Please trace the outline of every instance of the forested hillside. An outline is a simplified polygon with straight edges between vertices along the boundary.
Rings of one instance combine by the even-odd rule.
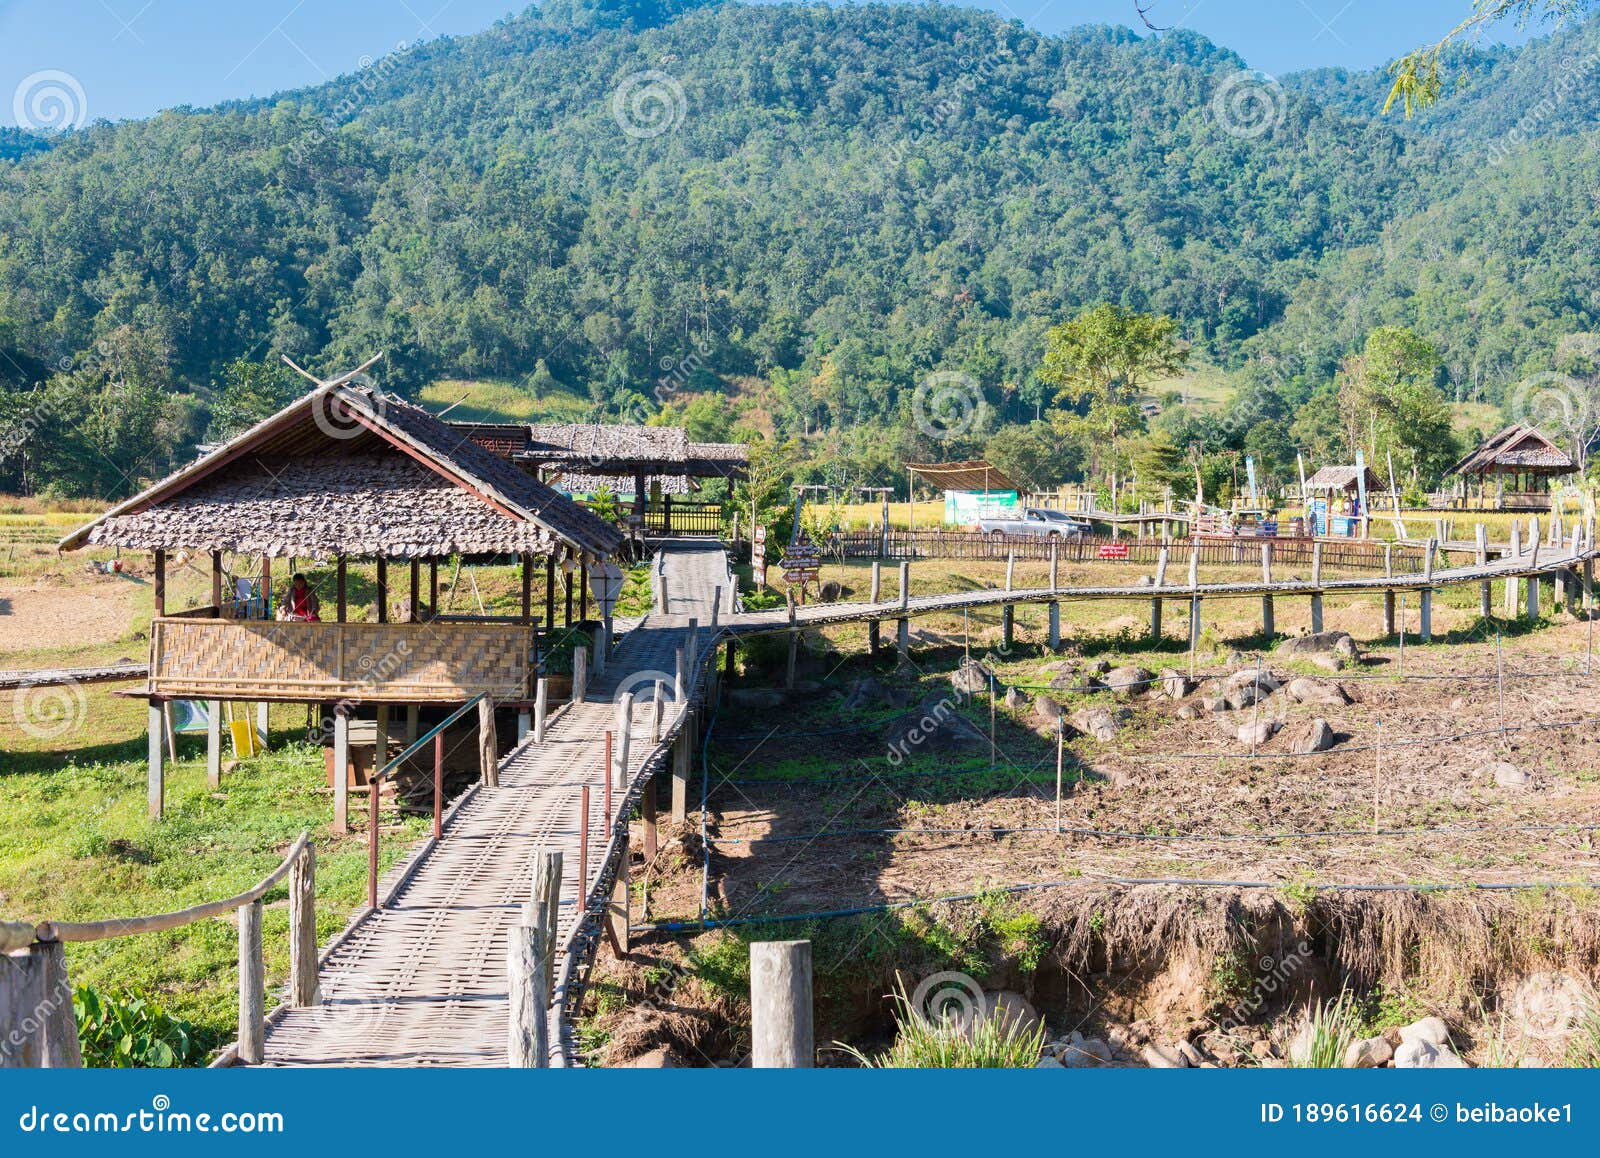
[[[1271,82],[1199,36],[1093,28],[1050,38],[987,14],[934,6],[655,5],[553,3],[475,36],[408,47],[335,84],[261,101],[92,128],[48,139],[0,136],[0,390],[0,487],[119,493],[295,386],[268,367],[279,352],[330,370],[384,349],[383,384],[412,393],[438,378],[494,378],[531,392],[578,391],[600,416],[656,414],[702,393],[735,395],[752,425],[803,439],[811,468],[868,473],[913,454],[979,450],[1005,425],[1043,416],[1055,398],[1038,374],[1046,329],[1098,301],[1173,316],[1198,361],[1228,372],[1235,393],[1229,414],[1174,413],[1167,436],[1254,449],[1272,467],[1293,459],[1289,421],[1380,325],[1408,326],[1437,349],[1445,394],[1497,403],[1518,376],[1549,367],[1560,338],[1598,328],[1593,189],[1600,170],[1591,114],[1600,94],[1593,71],[1560,63],[1598,40],[1592,25],[1520,51],[1532,64],[1513,71],[1506,51],[1463,62],[1472,84],[1415,123],[1380,115],[1382,80],[1328,73]],[[909,413],[916,383],[941,369],[971,375],[984,401],[959,446],[921,447]],[[1570,73],[1560,107],[1511,144],[1504,135],[1545,84]],[[86,441],[126,438],[112,469],[81,467]],[[696,421],[723,436],[736,408],[700,404]],[[1072,470],[1078,458],[1060,441],[1046,471]]]

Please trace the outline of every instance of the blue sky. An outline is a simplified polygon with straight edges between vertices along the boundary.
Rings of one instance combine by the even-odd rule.
[[[223,0],[0,0],[0,123],[16,124],[17,93],[25,80],[42,74],[67,74],[90,118],[142,117],[174,105],[206,106],[225,99],[261,96],[351,72],[404,41],[479,30],[526,5],[503,0]],[[1440,34],[1470,9],[1470,0],[1143,0],[1153,24],[1190,27],[1239,52],[1252,66],[1275,74],[1318,65],[1373,66]],[[1049,33],[1087,23],[1139,24],[1133,0],[988,0],[977,4]]]

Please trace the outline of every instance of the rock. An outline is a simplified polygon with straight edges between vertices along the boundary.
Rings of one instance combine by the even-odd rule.
[[[1258,746],[1267,742],[1278,730],[1280,726],[1277,720],[1264,719],[1251,723],[1245,724],[1238,729],[1237,735],[1240,743],[1245,745]]]
[[[1187,1068],[1183,1059],[1176,1051],[1155,1043],[1150,1043],[1143,1048],[1142,1055],[1143,1059],[1149,1068]]]
[[[1351,662],[1359,660],[1359,651],[1353,639],[1346,631],[1326,631],[1287,639],[1277,647],[1277,654],[1282,655],[1310,658],[1320,654],[1336,654]]]
[[[1151,686],[1154,676],[1148,669],[1135,665],[1124,665],[1112,669],[1104,674],[1103,683],[1106,689],[1116,695],[1125,698],[1144,691]]]
[[[1191,1068],[1199,1068],[1206,1062],[1197,1048],[1190,1041],[1180,1039],[1174,1048],[1176,1053],[1180,1056],[1186,1065]]]
[[[1184,704],[1178,708],[1175,714],[1179,719],[1190,721],[1200,718],[1202,713],[1200,708],[1193,703]]]
[[[1004,703],[1007,708],[1013,710],[1020,710],[1028,704],[1028,696],[1018,688],[1013,687],[1007,689],[1004,698]]]
[[[957,692],[966,695],[987,693],[993,673],[982,663],[969,657],[950,675],[952,685]]]
[[[1224,692],[1237,688],[1256,687],[1262,695],[1269,695],[1283,685],[1276,675],[1266,668],[1258,669],[1252,667],[1235,671],[1224,682]]]
[[[1101,659],[1093,662],[1090,666],[1090,670],[1096,674],[1101,675],[1107,674],[1111,670],[1112,666],[1109,661]]]
[[[1450,1041],[1448,1028],[1441,1018],[1434,1016],[1428,1016],[1398,1030],[1402,1044],[1415,1041],[1422,1041],[1435,1046],[1448,1046]]]
[[[1053,1056],[1047,1054],[1038,1061],[1033,1068],[1041,1068],[1045,1069],[1054,1068],[1067,1068],[1062,1062],[1058,1060]]]
[[[1343,686],[1337,683],[1309,677],[1297,677],[1289,682],[1284,689],[1287,696],[1296,703],[1342,706],[1349,704],[1351,699]]]
[[[829,580],[822,583],[819,589],[819,596],[822,603],[837,603],[843,595],[843,587],[835,580]]]
[[[1110,1047],[1102,1040],[1095,1038],[1089,1038],[1078,1044],[1070,1045],[1062,1052],[1061,1061],[1069,1068],[1086,1068],[1111,1064],[1114,1059]]]
[[[1116,713],[1103,708],[1092,708],[1074,712],[1068,721],[1074,729],[1102,743],[1114,740],[1120,729],[1121,718],[1126,718],[1126,712]]]
[[[1312,664],[1331,673],[1337,673],[1343,670],[1348,666],[1348,662],[1344,656],[1336,652],[1326,652],[1311,655],[1307,657]]]
[[[1229,709],[1237,711],[1253,705],[1265,697],[1255,684],[1248,684],[1230,689],[1224,697],[1224,701]]]
[[[1229,707],[1227,700],[1220,696],[1204,696],[1201,701],[1201,707],[1206,713],[1217,714],[1227,711]]]
[[[1168,697],[1175,700],[1182,699],[1189,695],[1193,689],[1193,683],[1185,674],[1175,669],[1163,669],[1160,675],[1160,688]]]
[[[1037,1032],[1041,1020],[1025,997],[1016,992],[1003,990],[993,993],[985,993],[982,1004],[985,1017],[998,1020],[1006,1028],[1019,1028],[1024,1035]]]
[[[1226,662],[1230,666],[1237,666],[1249,663],[1251,657],[1237,650],[1233,650],[1228,653]]]
[[[1251,1045],[1251,1054],[1255,1059],[1263,1061],[1274,1057],[1274,1048],[1269,1040],[1258,1040]]]
[[[1046,695],[1040,694],[1035,697],[1032,704],[1034,716],[1040,723],[1052,725],[1062,716],[1062,710],[1060,704],[1052,698]]]
[[[1313,720],[1307,729],[1295,742],[1294,749],[1296,753],[1307,754],[1326,751],[1334,746],[1336,739],[1334,731],[1325,719],[1318,718]]]
[[[1394,1068],[1469,1068],[1448,1046],[1438,1045],[1419,1039],[1405,1041],[1394,1051]]]
[[[854,711],[882,701],[885,697],[885,688],[879,681],[871,677],[854,680],[840,705],[842,711]]]
[[[1072,692],[1091,692],[1097,690],[1100,686],[1099,680],[1076,671],[1066,671],[1051,680],[1050,685],[1052,690]]]
[[[662,1046],[653,1049],[623,1064],[625,1068],[680,1068],[679,1063],[668,1047]]]
[[[1393,1058],[1394,1050],[1387,1040],[1381,1036],[1353,1041],[1346,1051],[1343,1063],[1346,1068],[1377,1068],[1385,1066]]]
[[[1490,766],[1496,787],[1507,788],[1519,788],[1526,787],[1531,781],[1531,777],[1525,772],[1509,763],[1501,761]]]

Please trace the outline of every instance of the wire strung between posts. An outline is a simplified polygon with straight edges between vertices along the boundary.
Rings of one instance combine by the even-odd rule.
[[[1286,886],[1284,882],[1172,878],[1084,877],[1071,880],[1016,884],[983,891],[881,903],[812,912],[684,921],[671,921],[631,927],[630,932],[685,932],[751,925],[824,920],[979,900],[995,894],[1015,894],[1086,885],[1165,886],[1251,890],[1277,890]],[[1304,886],[1315,892],[1387,893],[1391,892],[1520,891],[1600,888],[1600,881],[1543,881],[1539,882],[1386,884],[1315,883]]]
[[[1473,827],[1445,826],[1377,830],[1357,829],[1263,833],[1179,833],[1167,834],[1072,827],[958,828],[924,827],[833,829],[810,834],[749,838],[712,838],[712,844],[747,845],[792,843],[839,837],[874,835],[967,835],[985,837],[1012,835],[1057,834],[1099,839],[1168,842],[1249,842],[1272,843],[1300,840],[1443,835],[1498,835],[1544,833],[1574,833],[1600,831],[1600,824],[1562,824],[1558,825],[1496,826]]]

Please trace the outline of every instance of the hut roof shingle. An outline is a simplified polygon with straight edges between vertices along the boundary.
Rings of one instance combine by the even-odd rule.
[[[232,550],[274,555],[416,558],[462,553],[548,553],[563,545],[599,556],[612,554],[623,542],[617,529],[416,405],[334,379],[219,448],[62,540],[63,550],[89,543],[151,549]]]
[[[1527,423],[1517,423],[1506,427],[1483,441],[1479,446],[1454,466],[1448,473],[1461,475],[1524,471],[1553,474],[1569,473],[1576,469],[1573,459],[1541,431]]]
[[[1321,468],[1306,480],[1305,487],[1309,490],[1350,490],[1356,488],[1361,471],[1355,465],[1329,465]],[[1380,480],[1370,466],[1361,468],[1365,475],[1365,484],[1369,492],[1380,490]]]

